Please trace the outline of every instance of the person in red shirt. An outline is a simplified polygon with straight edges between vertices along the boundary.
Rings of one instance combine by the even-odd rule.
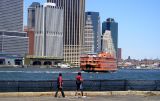
[[[61,91],[62,96],[65,97],[65,95],[63,89],[63,84],[62,75],[63,74],[59,73],[59,77],[57,79],[57,90],[55,94],[55,97],[57,97],[58,91]]]
[[[77,87],[75,96],[76,96],[78,91],[80,90],[81,92],[82,97],[83,95],[83,79],[81,75],[81,72],[78,72],[78,75],[76,77],[76,85]]]

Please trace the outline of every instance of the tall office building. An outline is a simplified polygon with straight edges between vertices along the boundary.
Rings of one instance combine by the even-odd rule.
[[[34,55],[37,56],[55,57],[56,58],[63,58],[63,11],[62,7],[58,7],[53,3],[45,3],[43,7],[43,5],[39,6],[36,7],[35,12],[35,17],[36,19],[35,24],[35,28],[34,45]]]
[[[85,27],[84,38],[83,42],[84,41],[84,48],[88,50],[88,49],[90,50],[92,49],[93,50],[89,52],[93,52],[95,53],[100,52],[101,48],[101,40],[100,25],[100,21],[99,12],[86,12],[85,15]],[[91,35],[89,34],[93,34],[93,40],[91,39],[90,38]],[[89,48],[85,47],[85,45],[87,45],[90,44],[90,46],[87,47]],[[93,43],[91,46],[91,41]],[[91,49],[89,49],[90,47]]]
[[[23,65],[23,59],[25,58],[23,58],[28,52],[28,38],[26,33],[25,32],[9,31],[0,31],[0,65]]]
[[[56,4],[58,7],[62,7],[64,10],[64,61],[72,63],[76,65],[79,65],[80,63],[80,56],[82,52],[83,39],[84,29],[85,10],[85,0],[47,0],[47,2],[51,2]]]
[[[108,52],[112,54],[116,57],[116,54],[113,41],[111,34],[111,31],[108,30],[107,29],[103,35],[102,40],[102,51],[104,51]]]
[[[10,31],[0,31],[0,53],[9,54],[19,55],[23,57],[24,56],[28,53],[28,38],[26,33],[24,32],[20,32],[14,31],[16,32]]]
[[[102,37],[106,31],[106,30],[111,31],[111,36],[113,43],[113,47],[116,49],[114,49],[116,53],[115,52],[117,58],[118,41],[118,23],[116,22],[115,21],[113,18],[109,18],[104,22],[102,24]]]
[[[92,21],[90,16],[87,16],[87,18],[85,18],[85,24],[84,35],[83,39],[84,37],[83,42],[83,49],[84,49],[82,54],[94,53],[94,34]]]
[[[0,0],[0,30],[11,31],[17,31],[22,32],[23,30],[23,4],[24,0]]]
[[[29,6],[28,11],[28,24],[27,25],[28,29],[34,29],[35,27],[35,11],[36,7],[40,6],[40,3],[36,2],[34,2]]]
[[[27,36],[29,37],[29,50],[28,55],[32,55],[33,57],[34,53],[34,40],[35,32],[35,28],[36,14],[35,13],[36,7],[40,7],[40,3],[38,2],[34,2],[29,6],[28,10],[28,14],[27,27],[24,28],[24,31],[27,32]]]

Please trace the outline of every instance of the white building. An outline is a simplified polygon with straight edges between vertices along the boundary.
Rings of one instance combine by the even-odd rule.
[[[83,53],[86,54],[90,53],[94,53],[94,35],[93,26],[91,18],[91,15],[88,15],[85,22],[84,38],[83,43],[84,50]]]
[[[111,35],[111,31],[107,30],[106,30],[102,37],[102,51],[106,51],[112,54],[116,57],[116,53],[113,42]]]
[[[35,19],[36,17],[35,26],[35,38],[34,50],[35,56],[43,56],[54,57],[63,58],[63,9],[61,7],[57,7],[56,4],[52,3],[45,3],[43,7],[43,5],[39,6],[36,7],[35,12]]]

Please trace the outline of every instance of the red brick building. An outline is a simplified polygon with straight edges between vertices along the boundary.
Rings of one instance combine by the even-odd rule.
[[[26,27],[24,27],[24,32],[27,32],[27,36],[29,37],[29,48],[28,55],[34,55],[34,29],[29,29]]]

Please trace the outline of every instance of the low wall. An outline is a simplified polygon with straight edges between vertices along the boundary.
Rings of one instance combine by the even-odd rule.
[[[160,80],[85,80],[83,84],[84,88],[84,91],[126,91],[130,90],[141,91],[160,91]],[[49,80],[50,81],[0,81],[0,92],[42,92],[55,91],[56,89],[56,82],[54,79],[53,81]],[[76,85],[75,80],[64,80],[64,82],[63,87],[65,91],[75,91],[76,89]]]

